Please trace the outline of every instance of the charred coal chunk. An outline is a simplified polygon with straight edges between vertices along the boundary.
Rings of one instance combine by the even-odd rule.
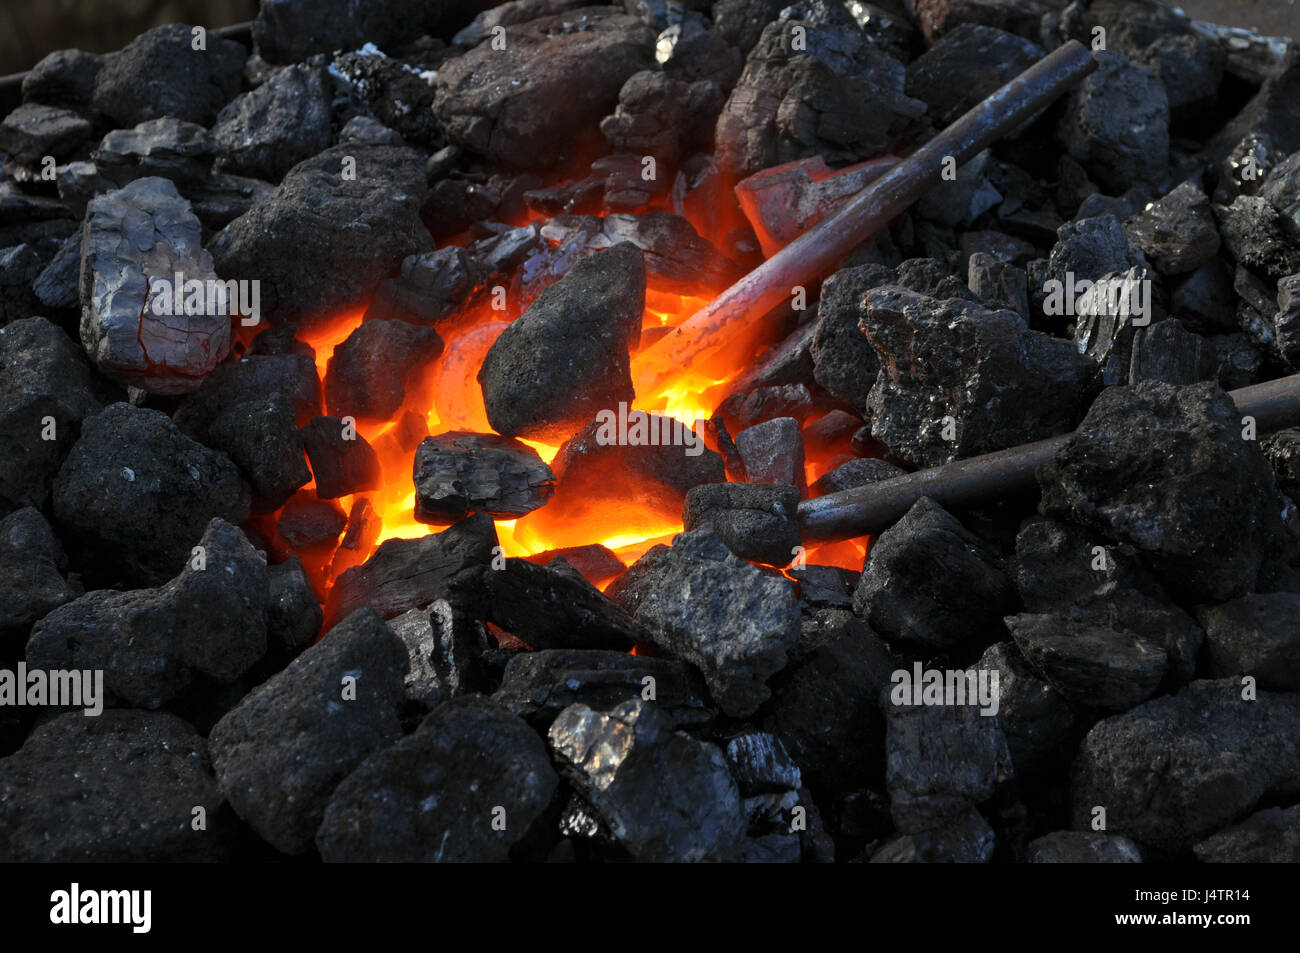
[[[493,521],[485,514],[476,514],[441,532],[409,540],[395,539],[384,542],[365,564],[347,570],[335,580],[325,607],[326,629],[363,606],[373,608],[383,618],[392,618],[411,609],[429,605],[436,599],[445,598],[457,606],[465,607],[479,598],[477,591],[482,585],[482,575],[491,562],[498,542]]]
[[[800,538],[795,516],[800,496],[798,488],[791,485],[758,485],[735,483],[721,483],[695,487],[687,493],[683,518],[686,531],[707,523],[713,524],[731,551],[741,558],[782,566],[790,562],[799,546]]]
[[[1300,710],[1294,695],[1263,692],[1245,701],[1240,680],[1195,681],[1175,696],[1165,696],[1097,723],[1089,732],[1079,748],[1072,775],[1072,826],[1079,831],[1089,829],[1097,806],[1105,809],[1108,832],[1124,835],[1166,854],[1183,851],[1251,812],[1264,798],[1294,791],[1300,780],[1300,754],[1297,750]],[[1152,764],[1166,765],[1166,769],[1153,775]]]
[[[208,244],[219,275],[260,281],[263,316],[277,323],[306,323],[364,305],[381,280],[397,272],[403,258],[432,249],[432,242],[418,215],[427,192],[421,154],[402,146],[337,145],[293,167],[276,189],[227,226]],[[303,268],[303,261],[313,261],[313,268]]]
[[[1168,173],[1169,155],[1169,101],[1163,83],[1150,71],[1129,61],[1122,53],[1107,49],[1098,54],[1099,69],[1071,92],[1058,128],[1058,136],[1069,154],[1087,170],[1090,177],[1111,194],[1119,194],[1137,184],[1160,186]],[[1142,136],[1134,136],[1133,129],[1143,130]]]
[[[1273,318],[1272,325],[1277,349],[1283,359],[1291,369],[1300,368],[1300,273],[1282,278],[1278,283],[1278,310]]]
[[[266,83],[237,97],[222,109],[212,130],[212,137],[217,153],[217,168],[238,174],[276,182],[295,164],[324,150],[331,144],[330,98],[326,88],[324,72],[317,64],[292,65],[276,72]]]
[[[1091,831],[1057,831],[1035,839],[1028,844],[1027,861],[1031,863],[1142,863],[1142,857],[1139,847],[1128,837]]]
[[[778,417],[745,429],[736,435],[735,444],[742,460],[748,480],[754,483],[760,483],[795,486],[802,495],[806,490],[803,437],[797,420],[791,417]]]
[[[846,462],[820,478],[810,486],[810,496],[814,497],[895,478],[904,475],[907,471],[882,459],[874,458],[859,458]]]
[[[974,669],[997,674],[995,693],[998,719],[1003,730],[1017,775],[1022,781],[1033,776],[1045,776],[1050,771],[1063,766],[1076,744],[1080,717],[1076,708],[1039,676],[1013,642],[999,642],[986,649]]]
[[[823,283],[818,304],[818,315],[811,345],[815,381],[835,397],[862,414],[866,412],[868,395],[876,380],[879,364],[876,352],[859,328],[863,294],[870,289],[894,281],[895,272],[880,265],[871,264],[839,270]]]
[[[715,410],[715,417],[721,416],[726,424],[729,433],[737,433],[751,426],[777,418],[788,417],[803,420],[813,411],[814,400],[808,386],[804,384],[787,384],[759,388],[745,392],[732,394]]]
[[[1265,177],[1259,188],[1258,195],[1271,203],[1282,215],[1284,229],[1293,236],[1300,234],[1300,152],[1296,152],[1272,168]]]
[[[1280,490],[1293,500],[1300,497],[1300,428],[1288,428],[1266,437],[1261,442],[1261,447],[1273,470]]]
[[[336,87],[341,85],[351,97],[350,105],[373,114],[374,118],[366,117],[374,135],[363,135],[375,141],[385,139],[396,144],[405,141],[428,150],[436,150],[447,144],[442,128],[432,111],[435,95],[434,77],[445,61],[454,57],[454,52],[435,46],[408,56],[390,57],[376,48],[365,48],[335,56],[329,67],[330,78]],[[359,141],[360,127],[354,124],[350,132],[346,127],[340,134],[340,142]],[[358,117],[353,117],[348,124],[356,123]]]
[[[459,246],[446,246],[435,251],[412,256],[403,260],[399,277],[382,282],[366,313],[365,320],[395,319],[417,324],[431,324],[455,314],[470,298],[480,277],[477,260]]]
[[[624,82],[635,73],[651,66],[654,32],[636,18],[608,8],[588,8],[575,15],[546,16],[510,28],[505,50],[495,49],[492,36],[439,69],[433,110],[454,142],[497,163],[520,169],[555,166],[574,147],[597,135],[598,120],[613,111]]]
[[[423,439],[416,451],[413,475],[416,491],[416,519],[436,524],[453,522],[473,512],[485,512],[496,518],[511,519],[532,511],[547,502],[555,490],[555,475],[533,448],[512,438],[456,431]]]
[[[854,608],[883,637],[933,650],[945,650],[965,640],[993,634],[1000,630],[1001,615],[1015,597],[1012,584],[998,567],[995,553],[929,497],[923,497],[895,524],[875,539],[855,595]]]
[[[1300,594],[1286,592],[1251,595],[1217,606],[1206,606],[1198,610],[1198,616],[1205,628],[1206,672],[1211,677],[1246,675],[1254,677],[1263,688],[1280,691],[1300,691],[1300,634],[1295,621],[1300,617]]]
[[[600,411],[634,400],[628,350],[639,342],[645,292],[645,272],[641,250],[629,243],[623,243],[578,261],[560,281],[546,290],[523,315],[502,332],[489,351],[478,374],[489,421],[499,434],[556,442],[569,438]]]
[[[0,519],[0,650],[7,652],[17,644],[25,643],[32,624],[57,608],[81,595],[80,586],[66,577],[68,565],[66,554],[52,528],[38,510],[25,506]]]
[[[95,82],[93,101],[94,109],[122,126],[133,126],[148,120],[169,116],[207,126],[213,122],[219,110],[239,92],[241,76],[247,53],[239,43],[213,35],[208,36],[206,49],[194,50],[193,27],[174,23],[155,27],[138,37],[122,50],[106,58]]]
[[[470,697],[445,703],[424,719],[413,734],[370,756],[337,787],[329,801],[315,841],[325,862],[504,862],[538,836],[559,783],[542,740],[520,720],[487,699]]]
[[[10,508],[25,505],[42,506],[48,501],[50,481],[77,438],[82,420],[103,408],[103,396],[81,349],[57,326],[43,318],[35,317],[12,322],[0,329],[0,497]]]
[[[37,624],[27,645],[27,660],[31,666],[52,670],[103,670],[105,688],[115,697],[134,707],[158,708],[177,698],[201,674],[220,684],[230,684],[248,672],[267,651],[266,609],[269,590],[265,561],[235,526],[214,518],[179,576],[160,588],[122,592],[96,590],[53,611]]]
[[[834,566],[817,565],[787,568],[786,573],[798,583],[801,609],[807,614],[826,609],[851,609],[853,595],[860,573],[855,571]]]
[[[943,126],[951,123],[1041,58],[1045,53],[1036,43],[993,26],[967,22],[947,32],[924,53],[907,67],[906,94],[925,102],[936,121]]]
[[[323,614],[301,562],[297,556],[292,556],[282,564],[267,566],[268,598],[266,610],[266,626],[268,650],[275,660],[286,664],[315,642],[321,630]]]
[[[1031,517],[1022,525],[1016,538],[1016,560],[1017,582],[1022,600],[1030,612],[1044,612],[1113,597],[1120,590],[1135,589],[1154,597],[1161,597],[1164,591],[1142,564],[1132,547],[1113,543],[1075,524],[1041,517]]]
[[[927,830],[904,835],[888,842],[871,855],[870,863],[989,863],[993,858],[996,838],[994,830],[975,807],[970,807],[947,824]]]
[[[410,610],[390,620],[389,627],[402,641],[407,648],[409,668],[405,681],[407,700],[429,712],[445,701],[478,690],[484,681],[479,660],[488,646],[487,634],[482,623],[463,609],[444,599],[437,599],[428,607]]]
[[[19,165],[36,166],[46,155],[62,160],[72,155],[92,137],[93,124],[78,112],[53,106],[25,103],[8,113],[0,123],[0,149],[9,154]]]
[[[510,660],[494,698],[511,711],[538,727],[546,727],[568,706],[579,703],[604,711],[622,702],[652,695],[656,706],[676,724],[689,726],[710,720],[712,713],[704,683],[697,671],[683,662],[604,650],[553,649],[519,653]]]
[[[1092,365],[1068,343],[1028,329],[1019,317],[1008,311],[989,311],[972,302],[951,298],[941,301],[890,284],[864,293],[860,327],[880,358],[881,371],[868,399],[873,435],[899,457],[916,466],[931,466],[1068,432],[1083,411],[1091,388]]]
[[[1119,0],[1101,0],[1090,5],[1086,15],[1090,23],[1105,26],[1107,45],[1120,51],[1136,64],[1146,67],[1160,77],[1172,110],[1213,99],[1222,80],[1226,59],[1225,50],[1216,39],[1196,31],[1185,16],[1162,3],[1146,0],[1136,3]]]
[[[972,292],[990,308],[1012,310],[1028,323],[1030,316],[1027,273],[1024,269],[1008,262],[998,260],[991,253],[977,252],[970,255],[968,263],[968,285]]]
[[[790,661],[785,670],[772,680],[772,698],[761,711],[760,725],[780,738],[810,784],[844,790],[882,777],[884,749],[884,717],[878,702],[880,692],[888,686],[896,663],[877,634],[846,610],[827,610],[801,622],[799,639],[792,648]]]
[[[972,697],[966,704],[915,705],[906,686],[897,686],[890,693],[910,696],[900,703],[896,698],[886,708],[886,780],[894,823],[900,832],[915,834],[957,821],[969,808],[990,798],[998,786],[1013,776],[1010,754],[997,716],[985,713]],[[964,681],[978,672],[959,672]]]
[[[633,618],[560,559],[546,568],[518,558],[506,559],[504,568],[489,571],[485,577],[487,619],[533,648],[571,648],[630,649],[636,641],[646,641],[647,634]]]
[[[390,320],[369,320],[359,325],[334,351],[326,366],[324,389],[326,406],[332,414],[385,420],[395,416],[409,392],[417,391],[421,373],[443,350],[443,342],[433,328]]]
[[[231,286],[217,281],[210,256],[200,245],[202,226],[170,180],[148,176],[89,202],[82,249],[80,337],[89,356],[106,376],[153,393],[173,395],[191,392],[229,351],[231,332]],[[175,274],[182,274],[185,287],[176,287]]]
[[[1176,387],[1147,380],[1131,387],[1107,388],[1095,402],[1079,428],[1037,476],[1043,494],[1042,513],[1074,521],[1115,541],[1129,544],[1142,553],[1150,567],[1170,589],[1196,599],[1227,600],[1250,592],[1261,564],[1269,554],[1285,546],[1282,501],[1267,462],[1256,443],[1241,439],[1241,417],[1229,398],[1213,383]]]
[[[1219,250],[1220,239],[1208,198],[1195,183],[1189,181],[1182,184],[1167,195],[1146,207],[1142,212],[1126,221],[1125,229],[1132,245],[1142,251],[1161,274],[1174,275],[1191,272],[1213,259]]]
[[[673,730],[672,722],[651,703],[637,698],[601,712],[579,703],[566,708],[551,725],[548,734],[551,749],[563,777],[574,786],[624,849],[636,860],[651,862],[688,862],[732,859],[746,828],[739,794],[722,750]]]
[[[1256,812],[1244,821],[1220,831],[1192,847],[1196,859],[1202,863],[1300,863],[1300,805],[1284,809],[1275,807]]]
[[[1131,237],[1114,214],[1103,214],[1090,217],[1082,217],[1062,225],[1057,231],[1057,239],[1052,249],[1047,269],[1049,279],[1065,282],[1072,273],[1076,282],[1084,280],[1096,281],[1106,276],[1149,264],[1146,258],[1130,241]]]
[[[695,665],[704,675],[713,696],[725,713],[741,718],[753,713],[771,694],[765,682],[786,665],[788,649],[797,641],[799,612],[792,581],[765,573],[729,552],[723,537],[708,523],[675,537],[672,548],[652,556],[652,567],[635,584],[641,595],[636,599],[635,619],[649,628],[649,640],[670,653]]]
[[[93,153],[94,165],[97,173],[121,186],[143,177],[156,176],[168,179],[182,188],[208,179],[212,162],[213,148],[209,134],[203,126],[168,117],[142,122],[133,128],[114,130],[105,135]]]
[[[382,475],[377,455],[367,441],[355,431],[355,424],[337,417],[317,416],[299,430],[316,482],[316,494],[323,499],[332,499],[362,491],[378,489]]]
[[[257,53],[268,62],[274,64],[290,64],[304,60],[313,54],[333,52],[338,49],[357,49],[368,41],[384,49],[415,40],[425,34],[432,35],[446,8],[414,0],[375,0],[359,6],[340,0],[269,0],[261,4],[253,26],[253,36]]]
[[[1154,696],[1161,689],[1187,681],[1194,671],[1203,633],[1192,618],[1178,608],[1132,590],[1121,590],[1105,600],[1040,614],[1024,614],[1008,617],[1006,623],[1018,648],[1037,673],[1068,700],[1081,706],[1114,711],[1125,711]]]
[[[911,0],[908,6],[927,42],[934,43],[965,24],[976,24],[1006,30],[1021,36],[1033,37],[1039,34],[1042,11],[1039,5],[1028,0]]]
[[[1295,250],[1294,241],[1284,233],[1282,216],[1268,200],[1261,196],[1238,196],[1229,207],[1217,206],[1213,210],[1219,221],[1223,242],[1231,260],[1275,282],[1300,271],[1300,254]]]
[[[81,435],[64,462],[53,483],[53,512],[81,544],[113,554],[105,570],[147,583],[166,581],[188,558],[213,516],[238,524],[248,515],[249,493],[231,459],[184,436],[166,416],[157,411],[118,403],[83,421]]]
[[[242,404],[258,403],[269,396],[283,396],[298,419],[305,419],[321,413],[320,387],[314,362],[311,355],[287,351],[282,353],[254,353],[239,360],[221,364],[206,378],[198,390],[184,399],[175,412],[174,420],[183,431],[205,443],[208,439],[207,430],[215,420]]]
[[[23,243],[0,251],[0,327],[11,322],[33,316],[42,309],[38,306],[39,297],[35,285],[45,266],[45,259],[38,250],[31,245]],[[70,302],[73,306],[76,302],[75,295]]]
[[[211,730],[210,742],[218,784],[237,814],[267,842],[287,855],[308,852],[335,787],[369,756],[401,738],[400,707],[405,697],[403,680],[408,664],[404,646],[372,610],[360,610],[295,659],[288,667],[252,691]]]
[[[206,427],[206,440],[213,448],[226,452],[246,476],[258,498],[256,509],[265,510],[281,507],[295,492],[309,482],[312,476],[304,456],[303,442],[297,427],[294,411],[287,398],[278,392],[261,400],[237,403],[212,420]]]
[[[233,825],[211,772],[207,743],[186,721],[166,712],[107,711],[98,717],[85,718],[81,712],[69,712],[38,727],[18,752],[0,762],[0,857],[7,862],[187,862],[228,860]],[[205,809],[209,827],[197,837],[188,824],[197,806]]]
[[[724,101],[724,95],[716,83],[706,80],[687,83],[660,71],[646,70],[631,75],[620,91],[618,107],[599,124],[605,137],[615,151],[654,156],[658,162],[674,163],[690,153],[707,149],[711,144],[713,127]]]
[[[105,56],[76,49],[66,49],[53,52],[43,58],[27,73],[22,82],[23,101],[83,110],[90,106],[98,74],[105,62]]]
[[[783,163],[819,154],[829,162],[855,160],[884,153],[925,110],[925,104],[904,94],[905,72],[902,64],[874,46],[847,14],[820,25],[804,19],[806,12],[795,7],[789,9],[792,18],[769,23],[748,58],[742,73],[718,119],[715,136],[719,168],[740,177]],[[802,29],[807,50],[790,56],[794,28]]]
[[[1268,150],[1280,156],[1290,155],[1300,149],[1300,49],[1291,46],[1274,72],[1265,79],[1259,90],[1234,119],[1221,129],[1205,147],[1205,154],[1216,162],[1230,156],[1246,139],[1252,147],[1267,142]]]

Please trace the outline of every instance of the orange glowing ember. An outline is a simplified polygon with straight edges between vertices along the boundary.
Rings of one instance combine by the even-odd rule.
[[[416,521],[412,474],[415,448],[424,435],[456,430],[491,433],[476,375],[488,350],[513,317],[483,303],[438,326],[445,343],[444,353],[429,366],[418,386],[408,386],[405,403],[392,420],[356,420],[357,432],[375,449],[383,473],[379,489],[334,501],[350,519],[337,544],[320,552],[298,553],[321,596],[341,572],[365,561],[385,539],[420,537],[443,528]],[[497,521],[498,540],[507,556],[529,556],[550,550],[598,543],[611,550],[628,565],[657,543],[668,543],[683,529],[680,498],[667,505],[629,485],[579,518],[540,518],[546,507],[519,519]],[[708,372],[684,372],[650,391],[633,355],[632,368],[637,397],[633,408],[691,423],[704,442],[716,450],[701,425],[728,394],[728,384],[751,363],[760,349],[752,340],[738,343],[731,353],[717,353],[707,362]],[[655,339],[655,330],[674,327],[708,303],[708,298],[682,295],[654,287],[653,280],[647,290],[642,349]],[[319,321],[297,336],[314,349],[317,371],[323,383],[332,352],[363,322],[364,308]],[[803,556],[807,562],[860,569],[866,552],[862,540],[814,547]],[[806,474],[810,483],[842,460],[847,447],[810,448]],[[526,440],[550,464],[561,448]],[[326,406],[325,414],[347,417],[349,409]],[[314,482],[298,492],[315,499]],[[718,238],[716,227],[706,231],[693,223],[707,237]],[[278,514],[268,515],[271,527]]]

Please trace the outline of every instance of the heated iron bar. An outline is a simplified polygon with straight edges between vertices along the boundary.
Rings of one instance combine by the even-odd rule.
[[[837,541],[877,533],[895,523],[923,495],[948,508],[968,508],[987,505],[1035,490],[1035,469],[1049,461],[1071,437],[1067,434],[955,462],[875,483],[856,487],[801,502],[798,507],[799,532],[804,543]],[[1257,433],[1263,434],[1300,424],[1300,374],[1234,390],[1229,393],[1241,415],[1255,418]]]
[[[951,158],[960,166],[994,142],[1026,123],[1098,67],[1088,47],[1073,39],[1007,83],[846,202],[844,206],[779,251],[634,359],[634,378],[645,396],[659,395],[671,379],[692,368],[697,360],[790,298],[796,288],[825,277],[852,250],[881,231],[939,181]]]

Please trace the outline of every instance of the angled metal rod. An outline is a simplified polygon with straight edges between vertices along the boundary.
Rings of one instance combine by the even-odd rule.
[[[986,505],[1036,490],[1035,470],[1049,461],[1071,437],[1067,434],[870,484],[802,501],[797,509],[801,536],[804,543],[841,540],[878,533],[898,521],[921,496],[928,496],[947,508],[968,508]],[[1229,392],[1240,414],[1254,418],[1260,435],[1300,424],[1300,374]]]
[[[839,210],[782,249],[664,337],[634,357],[632,373],[642,397],[656,397],[674,376],[692,368],[698,357],[733,338],[742,329],[792,295],[794,288],[820,279],[857,246],[878,233],[940,180],[949,156],[960,165],[1028,121],[1098,67],[1089,49],[1073,39],[1010,81],[853,197]]]

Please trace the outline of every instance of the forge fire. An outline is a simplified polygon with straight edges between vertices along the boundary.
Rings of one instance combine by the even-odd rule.
[[[613,6],[574,0],[263,0],[237,25],[154,24],[116,51],[56,50],[0,86],[0,861],[1198,863],[1300,861],[1300,49],[1291,39],[1198,19],[1154,0],[632,0]]]

